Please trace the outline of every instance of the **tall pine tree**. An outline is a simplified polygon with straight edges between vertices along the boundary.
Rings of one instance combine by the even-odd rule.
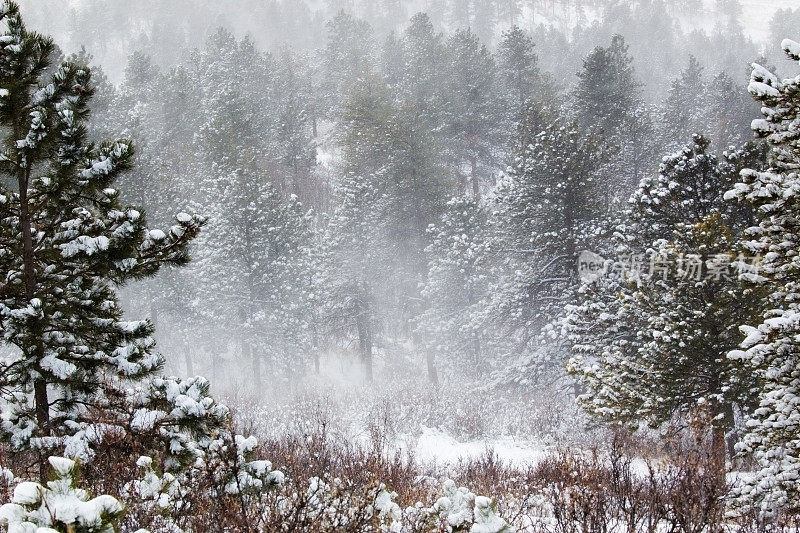
[[[181,212],[167,231],[148,229],[142,210],[123,205],[113,183],[132,166],[133,146],[126,139],[95,144],[87,141],[88,106],[93,92],[90,70],[66,61],[49,72],[53,41],[26,29],[15,4],[7,1],[0,8],[0,18],[6,25],[0,59],[0,117],[4,132],[1,169],[11,185],[0,188],[0,271],[4,272],[0,292],[0,325],[4,342],[17,348],[12,357],[4,360],[0,368],[3,396],[2,434],[16,447],[63,444],[63,438],[83,433],[96,415],[124,393],[130,381],[144,379],[160,369],[164,359],[153,351],[152,324],[148,321],[125,321],[118,303],[116,287],[129,281],[154,275],[165,264],[181,265],[187,261],[187,245],[197,234],[202,220]]]
[[[738,491],[739,501],[747,506],[753,506],[768,515],[782,509],[795,513],[800,509],[800,372],[800,346],[797,341],[800,328],[800,262],[797,250],[800,245],[800,208],[796,192],[800,186],[800,133],[796,127],[800,112],[800,77],[782,80],[763,67],[754,63],[749,91],[762,106],[764,118],[752,122],[756,135],[765,139],[771,147],[769,166],[753,166],[742,173],[743,182],[738,184],[727,194],[727,198],[744,200],[757,211],[757,223],[749,232],[750,239],[746,244],[752,254],[760,254],[765,258],[761,275],[766,278],[769,295],[762,303],[763,319],[759,325],[742,327],[747,336],[740,349],[730,352],[730,359],[745,363],[763,384],[758,407],[747,424],[748,432],[740,449],[754,455],[759,468],[755,476]],[[790,59],[800,62],[800,43],[785,39],[781,46]]]
[[[755,382],[741,364],[726,358],[726,352],[738,344],[737,326],[755,315],[758,292],[743,285],[749,263],[737,263],[738,240],[752,219],[752,211],[725,202],[722,195],[735,181],[741,169],[762,157],[764,151],[752,146],[726,155],[720,159],[710,153],[708,140],[697,135],[692,144],[663,160],[658,178],[644,178],[630,200],[630,207],[622,223],[613,228],[614,236],[610,248],[618,256],[611,258],[608,275],[582,286],[577,305],[571,306],[567,326],[577,357],[569,362],[568,369],[582,378],[587,391],[579,400],[590,413],[635,427],[643,420],[657,427],[675,416],[687,416],[699,410],[706,410],[713,420],[714,449],[722,472],[725,456],[725,432],[733,429],[735,411],[752,407]]]

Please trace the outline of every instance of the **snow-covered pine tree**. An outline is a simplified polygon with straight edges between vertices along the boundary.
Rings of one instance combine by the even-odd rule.
[[[324,234],[322,254],[323,269],[320,273],[316,285],[324,306],[322,322],[325,331],[332,336],[347,337],[354,331],[357,339],[359,356],[367,379],[371,380],[373,376],[373,355],[376,334],[380,329],[385,311],[377,305],[384,300],[375,295],[380,290],[390,290],[393,280],[382,260],[389,245],[381,229],[382,223],[378,206],[381,196],[377,184],[367,175],[347,171],[340,179],[335,191],[338,203],[329,221]]]
[[[124,321],[115,291],[119,284],[154,275],[163,264],[182,265],[188,260],[187,245],[198,233],[202,219],[181,212],[167,231],[148,229],[142,211],[123,205],[113,184],[131,165],[134,149],[127,139],[94,144],[87,141],[88,105],[93,92],[89,69],[65,61],[47,76],[53,41],[25,28],[16,3],[4,2],[0,8],[0,18],[5,23],[0,54],[0,118],[5,132],[0,167],[4,176],[0,197],[0,322],[4,343],[15,348],[11,356],[3,360],[1,369],[3,402],[2,434],[15,448],[60,446],[64,437],[81,433],[113,398],[124,397],[129,381],[145,378],[160,368],[164,359],[153,351],[150,321]]]
[[[583,60],[583,68],[578,74],[579,81],[575,89],[574,106],[579,123],[586,128],[600,127],[606,136],[614,136],[627,118],[638,105],[640,84],[636,79],[631,57],[628,53],[628,47],[621,35],[614,35],[608,47],[597,47]]]
[[[458,29],[462,29],[470,27],[470,0],[450,0],[450,2],[445,2],[443,8],[447,10],[446,19],[450,25]]]
[[[303,209],[296,197],[284,198],[257,170],[250,166],[207,181],[209,222],[197,245],[197,260],[191,269],[198,284],[197,297],[211,307],[208,326],[230,332],[224,338],[235,343],[243,364],[250,365],[249,379],[256,391],[260,390],[264,377],[272,377],[299,368],[310,346],[311,294],[307,292],[310,277],[312,244],[311,217]]]
[[[693,134],[709,134],[710,118],[707,114],[707,106],[706,97],[707,84],[703,67],[694,56],[689,56],[688,64],[672,82],[663,108],[661,120],[662,138],[662,146],[667,146],[671,150],[685,144]]]
[[[707,84],[705,98],[708,108],[708,135],[712,142],[712,146],[716,146],[717,150],[726,150],[732,146],[739,146],[752,138],[752,132],[750,126],[752,115],[758,112],[758,106],[748,94],[745,87],[736,82],[725,72],[720,72]]]
[[[156,225],[168,224],[175,206],[190,206],[195,199],[194,170],[197,166],[192,151],[187,149],[198,126],[199,86],[190,82],[188,72],[182,68],[177,68],[166,74],[160,73],[147,56],[135,53],[130,56],[124,79],[108,109],[104,130],[122,132],[136,144],[137,148],[132,169],[120,178],[118,185],[123,196],[147,207],[149,220]],[[148,316],[155,327],[154,336],[162,351],[183,355],[185,376],[192,376],[198,357],[197,345],[189,346],[188,340],[199,313],[192,297],[195,288],[186,270],[167,268],[160,271],[158,276],[145,280],[133,287],[123,287],[120,293],[125,308],[135,316]],[[169,360],[170,370],[176,372],[177,360]]]
[[[797,340],[800,329],[800,256],[796,253],[800,242],[800,207],[796,192],[800,186],[800,133],[796,127],[800,114],[800,77],[781,79],[761,66],[754,63],[749,91],[762,106],[764,118],[753,121],[754,132],[771,146],[769,165],[753,166],[742,172],[743,182],[735,185],[725,197],[746,201],[757,212],[757,222],[748,233],[750,239],[745,244],[752,254],[761,254],[764,259],[761,275],[767,279],[768,296],[762,303],[763,319],[759,325],[741,327],[746,336],[740,349],[731,351],[729,357],[748,366],[762,384],[758,407],[752,414],[747,424],[748,432],[740,448],[742,452],[753,454],[758,466],[757,473],[738,490],[738,501],[747,506],[754,506],[768,516],[782,508],[795,514],[800,508],[800,345]],[[787,39],[780,45],[791,60],[800,61],[800,43]],[[758,320],[742,323],[759,324]]]
[[[320,287],[325,294],[327,325],[340,337],[355,332],[359,340],[359,349],[367,377],[372,376],[372,355],[379,327],[406,333],[418,308],[420,280],[427,268],[424,253],[427,226],[438,218],[447,185],[433,155],[433,147],[423,121],[395,104],[387,86],[375,76],[367,76],[357,84],[344,107],[344,130],[341,142],[344,156],[337,191],[337,206],[329,222],[324,241],[325,268]]]
[[[644,161],[648,161],[654,154],[654,129],[647,106],[643,103],[640,93],[641,85],[636,78],[632,58],[628,52],[628,47],[621,35],[613,35],[609,47],[597,47],[583,60],[583,68],[578,74],[579,80],[572,94],[571,106],[581,127],[599,136],[608,147],[609,158],[600,173],[609,178],[608,188],[610,193],[624,199],[631,187],[635,186],[648,169]]]
[[[527,33],[516,25],[503,33],[496,53],[497,71],[499,83],[502,87],[501,101],[504,121],[503,130],[505,144],[510,147],[514,146],[512,140],[525,113],[527,103],[533,98],[542,103],[555,101],[555,96],[548,88],[538,67],[538,58],[535,52],[533,40]]]
[[[448,65],[445,84],[446,98],[444,121],[447,137],[445,141],[448,158],[459,174],[461,187],[465,190],[469,188],[475,196],[480,194],[482,183],[487,181],[491,170],[498,167],[497,147],[502,139],[502,129],[496,119],[500,103],[495,85],[496,77],[496,66],[492,55],[470,30],[458,30],[448,39],[446,46]]]
[[[106,76],[101,66],[93,64],[93,57],[82,45],[78,52],[70,55],[67,59],[71,63],[90,66],[92,71],[92,80],[95,91],[92,100],[92,112],[89,123],[89,130],[100,139],[107,134],[110,128],[114,127],[113,121],[109,120],[113,115],[111,107],[117,96],[117,89]]]
[[[445,212],[440,221],[430,226],[428,231],[433,240],[426,250],[429,258],[427,278],[422,293],[426,303],[425,311],[416,319],[418,336],[425,340],[424,347],[429,379],[436,383],[439,369],[444,367],[451,371],[464,372],[468,367],[475,371],[482,365],[481,331],[476,329],[472,318],[476,313],[476,306],[484,299],[489,280],[488,259],[488,212],[476,197],[455,197],[447,203]]]
[[[442,85],[445,69],[444,56],[445,52],[441,34],[435,32],[434,27],[426,13],[418,13],[413,16],[399,40],[402,64],[397,85],[397,89],[400,99],[416,107],[422,118],[431,130],[440,126],[442,118],[441,104],[444,100]]]
[[[257,317],[264,324],[259,333],[262,348],[271,345],[271,351],[274,356],[270,363],[289,377],[303,372],[316,343],[315,331],[317,316],[316,306],[319,296],[313,285],[314,276],[319,267],[316,235],[313,229],[314,214],[303,206],[295,195],[285,198],[267,187],[266,204],[262,206],[263,211],[259,223],[266,237],[263,248],[259,247],[258,267],[263,285],[261,292],[265,300],[261,306]]]
[[[494,42],[494,31],[497,20],[497,7],[494,1],[484,2],[479,2],[471,1],[472,20],[469,26],[475,33],[479,40],[486,43],[490,43]]]
[[[502,0],[498,2],[498,14],[501,21],[505,22],[507,26],[514,27],[517,23],[517,19],[522,15],[523,9],[523,2],[520,0]]]
[[[533,39],[518,26],[514,26],[504,32],[496,54],[497,60],[498,74],[507,97],[507,105],[511,108],[510,110],[517,118],[521,116],[529,99],[540,89],[541,75],[538,66],[538,58],[535,52]]]
[[[48,461],[55,471],[55,479],[48,481],[46,486],[30,481],[22,481],[15,488],[11,502],[0,506],[0,523],[7,531],[16,532],[33,531],[60,532],[85,532],[110,533],[116,530],[120,518],[125,512],[124,504],[112,496],[106,494],[91,498],[88,491],[78,487],[78,465],[72,460],[62,457],[50,457]]]
[[[373,54],[376,49],[372,29],[367,22],[341,10],[327,24],[327,43],[321,54],[321,72],[322,76],[320,84],[322,109],[323,115],[333,120],[340,115],[344,97],[348,92],[352,85],[361,75],[372,71],[374,60]]]
[[[276,65],[274,88],[275,99],[278,108],[270,128],[275,134],[274,148],[284,191],[289,191],[299,198],[309,198],[317,194],[311,181],[312,170],[316,162],[316,147],[314,143],[314,107],[310,89],[311,82],[306,75],[308,69],[306,64],[307,58],[283,50]]]
[[[663,160],[657,179],[645,178],[631,197],[624,221],[615,228],[611,249],[617,254],[607,276],[582,286],[577,305],[570,306],[566,327],[577,356],[568,362],[568,371],[581,377],[588,391],[578,399],[587,411],[611,421],[636,426],[643,421],[656,426],[676,416],[687,416],[700,408],[713,417],[716,456],[724,468],[725,432],[734,428],[734,410],[752,407],[755,382],[740,363],[727,359],[725,353],[738,344],[737,327],[757,313],[758,291],[744,286],[738,274],[747,272],[746,264],[737,266],[738,240],[752,219],[752,212],[723,200],[723,194],[737,180],[738,171],[763,157],[763,151],[754,145],[718,158],[710,153],[708,140],[697,135],[692,144]]]
[[[311,124],[293,113],[302,113],[307,104],[298,96],[296,101],[274,89],[284,86],[303,86],[295,72],[275,70],[272,59],[257,52],[249,39],[238,41],[228,31],[220,30],[211,36],[205,50],[197,52],[191,76],[201,91],[200,104],[202,123],[194,138],[197,200],[209,217],[209,225],[198,243],[195,263],[190,268],[197,282],[198,318],[207,331],[197,335],[208,342],[212,352],[212,372],[222,363],[217,359],[226,351],[237,353],[249,370],[249,381],[258,390],[262,385],[265,364],[272,376],[297,366],[308,346],[302,331],[308,324],[305,315],[300,320],[285,305],[303,306],[295,293],[300,288],[290,281],[288,271],[307,268],[305,261],[310,251],[310,222],[296,198],[288,194],[308,173],[314,147],[310,143]],[[219,336],[221,326],[228,334]],[[300,280],[308,277],[296,271]],[[290,190],[281,195],[281,188]]]
[[[492,224],[492,252],[501,273],[490,288],[486,306],[475,319],[486,320],[511,341],[514,360],[508,362],[506,371],[514,381],[535,382],[544,373],[560,372],[561,358],[560,347],[544,342],[543,332],[562,315],[564,306],[571,300],[578,285],[577,261],[582,241],[593,232],[594,225],[605,209],[604,194],[596,173],[605,156],[595,138],[583,134],[578,126],[560,117],[555,118],[535,105],[530,105],[520,129],[513,161],[505,178],[498,184],[494,196]]]

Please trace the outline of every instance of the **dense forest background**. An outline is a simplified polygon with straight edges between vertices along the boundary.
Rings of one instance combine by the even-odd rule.
[[[0,47],[0,328],[0,494],[0,526],[121,526],[123,530],[342,531],[608,531],[621,530],[796,531],[800,502],[798,334],[800,323],[798,86],[800,7],[790,0],[456,0],[82,1],[28,0],[2,3]],[[98,499],[76,488],[84,466],[87,485]]]
[[[519,257],[506,251],[525,248],[524,224],[510,237],[513,213],[501,213],[517,192],[501,186],[522,135],[536,135],[537,121],[562,120],[579,141],[596,144],[580,163],[602,191],[605,206],[582,216],[597,220],[625,202],[641,178],[657,172],[660,158],[691,142],[694,133],[707,135],[716,154],[751,139],[749,124],[759,110],[745,90],[751,60],[785,64],[777,49],[756,44],[746,36],[738,2],[459,2],[284,2],[224,3],[76,3],[59,18],[51,2],[22,3],[33,25],[62,36],[62,45],[100,68],[92,118],[97,137],[122,134],[136,141],[138,165],[121,186],[131,202],[146,207],[150,221],[163,226],[177,208],[189,209],[210,219],[200,241],[194,245],[192,266],[131,287],[126,294],[130,316],[150,316],[171,372],[212,376],[217,387],[227,382],[261,387],[261,380],[313,372],[326,355],[352,353],[331,366],[350,376],[363,372],[351,360],[375,357],[378,368],[423,371],[431,380],[465,376],[483,381],[541,383],[542,365],[559,368],[566,356],[541,334],[557,313],[541,299],[565,298],[571,283],[555,283],[533,295],[532,279],[517,280]],[[797,11],[777,10],[768,25],[772,44],[799,24]],[[535,191],[541,202],[581,202],[556,186]],[[483,258],[452,265],[453,246],[462,246]],[[530,118],[530,101],[546,118]],[[454,231],[463,231],[467,242],[457,243]]]

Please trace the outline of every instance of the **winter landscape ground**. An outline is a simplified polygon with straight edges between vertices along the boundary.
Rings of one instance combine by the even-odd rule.
[[[0,529],[10,533],[169,532],[467,532],[475,533],[800,532],[800,3],[796,0],[140,0],[5,0],[0,7]]]

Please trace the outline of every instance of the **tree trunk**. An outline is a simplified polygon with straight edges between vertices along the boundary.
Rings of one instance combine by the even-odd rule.
[[[471,176],[472,188],[473,196],[478,197],[480,194],[480,188],[479,177],[477,167],[477,159],[475,155],[472,155],[470,159],[471,171]]]
[[[250,359],[252,366],[253,382],[254,388],[257,393],[260,389],[261,383],[261,365],[260,356],[252,348],[248,341],[244,340],[242,342],[242,355],[244,360]]]
[[[23,239],[23,267],[25,278],[26,297],[29,302],[36,297],[36,275],[32,228],[32,219],[28,207],[28,201],[27,192],[29,180],[28,170],[24,175],[19,176],[18,180],[20,199],[20,227]],[[46,380],[41,377],[34,381],[34,404],[39,436],[50,436],[49,403]],[[26,355],[36,360],[37,367],[44,355],[44,348],[37,339],[36,345],[32,346]],[[40,481],[43,483],[47,481],[48,464],[45,454],[39,453],[39,469]]]
[[[725,436],[725,428],[719,425],[715,424],[712,429],[712,465],[718,482],[724,486],[725,482],[727,450]]]
[[[426,359],[427,369],[427,374],[429,382],[434,386],[438,386],[439,382],[438,377],[438,373],[435,362],[435,358],[433,354],[430,350],[427,350],[425,355]]]
[[[728,419],[728,412],[731,408],[727,406],[716,403],[711,410],[712,418],[711,441],[712,466],[718,483],[724,485],[726,481],[725,477],[726,471],[727,448],[726,441],[726,430]],[[719,416],[724,414],[724,418]]]
[[[192,377],[194,374],[192,356],[188,344],[185,347],[184,357],[185,361],[187,377]]]
[[[474,371],[478,374],[478,370],[480,363],[482,351],[480,336],[474,333],[473,338],[473,345],[472,350]]]
[[[371,383],[373,379],[372,340],[372,334],[370,322],[365,312],[362,312],[357,319],[357,326],[359,341],[359,346],[362,364],[364,368],[366,380]]]
[[[47,382],[43,379],[38,379],[34,381],[34,395],[35,409],[38,429],[41,436],[50,436],[49,404],[47,389]],[[46,482],[48,478],[48,464],[46,455],[39,451],[39,476],[42,483]]]

